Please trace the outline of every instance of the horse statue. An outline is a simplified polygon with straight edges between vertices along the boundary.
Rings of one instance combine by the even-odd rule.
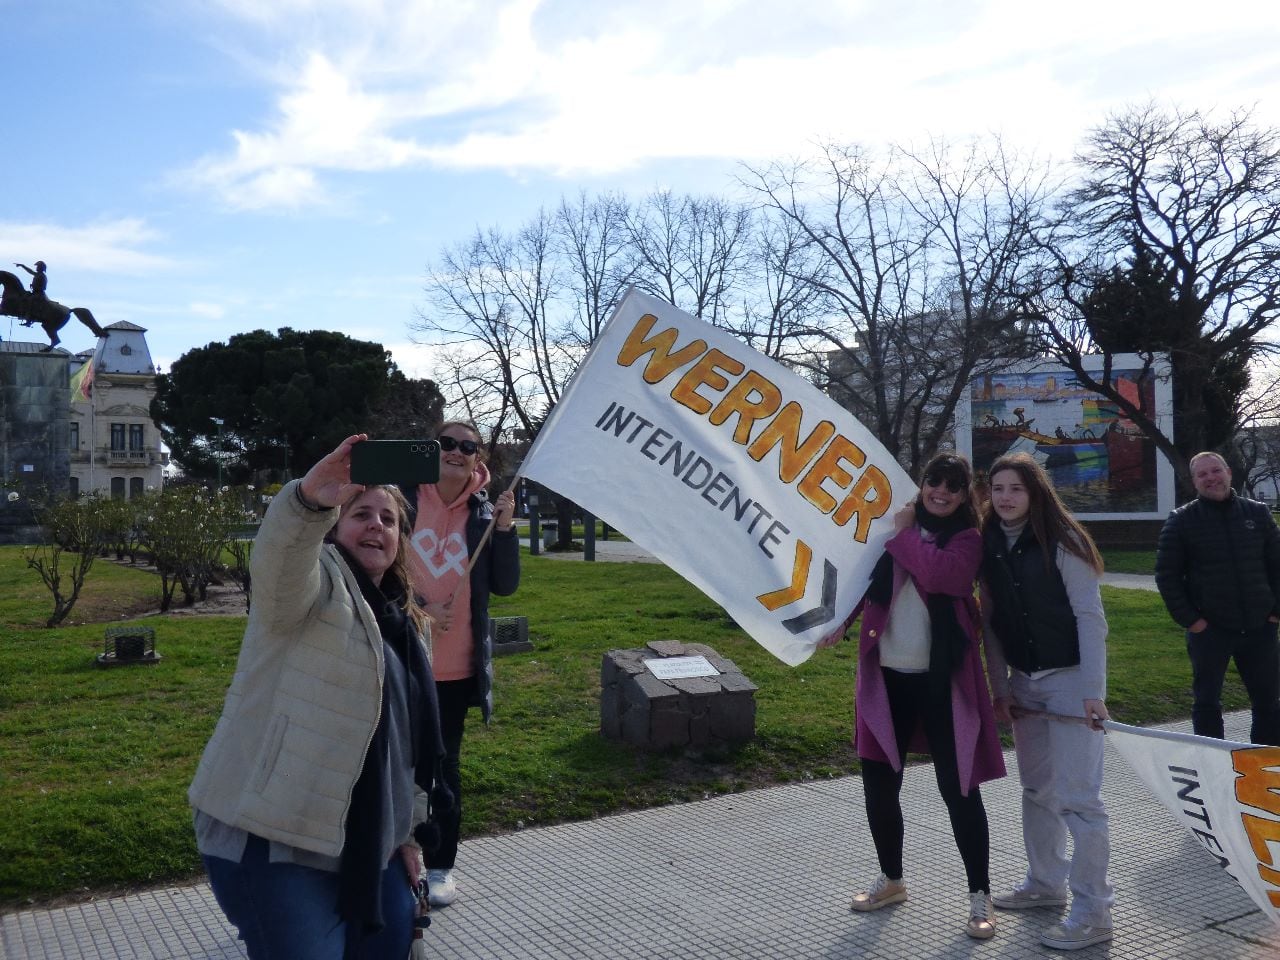
[[[98,337],[106,336],[106,332],[100,327],[88,308],[78,307],[69,308],[44,296],[27,291],[21,279],[11,272],[0,270],[0,286],[2,290],[0,297],[0,315],[7,315],[19,318],[24,326],[40,325],[50,340],[49,346],[42,348],[42,352],[49,352],[60,342],[59,332],[73,315],[84,324]]]

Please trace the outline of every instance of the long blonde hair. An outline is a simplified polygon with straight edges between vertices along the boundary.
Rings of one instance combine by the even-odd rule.
[[[1029,497],[1028,523],[1041,546],[1047,565],[1053,562],[1050,552],[1051,546],[1056,543],[1086,563],[1099,575],[1103,572],[1104,564],[1091,535],[1071,514],[1063,503],[1044,468],[1026,452],[1015,452],[998,457],[988,470],[988,482],[993,483],[997,473],[1008,470],[1016,473],[1028,491]],[[989,499],[983,513],[983,528],[1000,521]]]

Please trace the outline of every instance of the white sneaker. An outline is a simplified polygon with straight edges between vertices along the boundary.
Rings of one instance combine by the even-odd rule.
[[[1112,940],[1113,931],[1110,926],[1092,926],[1078,923],[1068,920],[1051,927],[1041,934],[1040,941],[1044,946],[1060,950],[1077,950]]]
[[[887,877],[884,873],[880,873],[876,879],[866,891],[856,894],[851,900],[851,910],[859,912],[867,912],[877,910],[890,904],[906,901],[908,898],[906,886],[902,879],[894,880]]]
[[[1044,907],[1063,907],[1070,901],[1066,891],[1037,891],[1029,887],[1024,883],[1015,887],[1007,893],[994,895],[992,899],[995,907],[1004,910],[1014,910]]]
[[[434,907],[445,907],[456,901],[458,894],[452,869],[430,869],[427,873],[429,903]]]
[[[980,890],[969,893],[969,915],[966,925],[966,931],[969,936],[978,939],[989,939],[993,937],[995,932],[995,922],[992,904],[992,898],[985,892]]]

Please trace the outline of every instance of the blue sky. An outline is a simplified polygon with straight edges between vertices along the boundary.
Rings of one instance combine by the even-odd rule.
[[[808,153],[820,138],[881,145],[996,133],[1044,156],[1065,158],[1107,111],[1151,99],[1209,110],[1249,106],[1261,124],[1280,127],[1280,6],[1272,0],[1234,0],[1217,8],[1183,0],[1081,0],[1067,7],[1030,0],[644,0],[117,0],[0,0],[4,37],[0,76],[9,114],[0,154],[0,263],[47,261],[50,296],[70,306],[87,306],[103,324],[124,320],[146,327],[154,358],[163,368],[189,349],[255,328],[326,328],[385,343],[409,375],[430,376],[431,351],[409,343],[426,267],[444,245],[465,239],[477,225],[513,227],[578,190],[732,192],[737,164]],[[72,324],[63,339],[73,352],[92,346],[88,331]],[[0,318],[0,337],[38,340],[9,318]]]

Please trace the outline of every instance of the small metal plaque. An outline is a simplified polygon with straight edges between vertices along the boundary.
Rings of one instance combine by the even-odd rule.
[[[687,656],[645,659],[645,665],[656,678],[666,680],[682,678],[709,676],[719,676],[719,670],[709,663],[705,656]]]

